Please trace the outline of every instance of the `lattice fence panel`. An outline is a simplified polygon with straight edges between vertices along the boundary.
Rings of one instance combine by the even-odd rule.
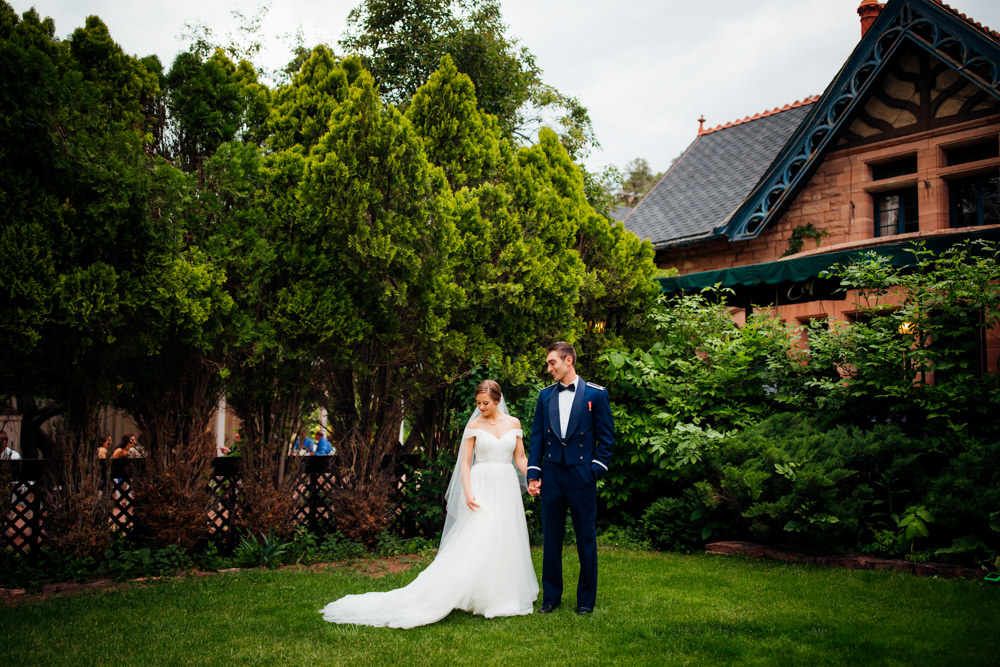
[[[44,521],[40,486],[46,461],[40,460],[26,460],[21,462],[0,462],[7,467],[6,478],[11,496],[0,507],[0,527],[2,531],[2,547],[18,554],[27,554],[38,550],[44,543]],[[312,457],[304,463],[293,492],[298,505],[293,520],[316,534],[325,534],[335,530],[334,511],[332,503],[338,484],[332,459],[325,457]],[[207,484],[217,499],[206,515],[209,532],[231,547],[235,539],[232,523],[234,519],[239,485],[236,459],[215,459],[214,471]],[[104,493],[110,493],[113,501],[108,522],[113,533],[128,537],[133,531],[135,506],[132,476],[142,474],[137,461],[113,461]],[[397,516],[402,497],[398,492],[392,500],[392,515]],[[395,482],[398,491],[408,482],[400,471]]]
[[[213,505],[209,510],[207,518],[209,532],[215,540],[227,545],[232,545],[234,538],[232,527],[232,522],[235,516],[238,488],[238,483],[236,477],[230,474],[221,474],[217,471],[209,480],[209,489],[216,499]]]
[[[297,506],[294,516],[294,523],[306,526],[310,532],[317,534],[323,534],[335,531],[334,513],[332,505],[332,500],[336,485],[336,478],[331,472],[316,472],[301,475],[295,489],[295,498]]]
[[[10,490],[9,505],[5,513],[3,523],[3,545],[5,549],[11,549],[15,554],[26,555],[38,549],[43,538],[41,530],[41,510],[40,495],[36,491],[36,486],[34,482],[25,482],[15,481],[10,484]]]
[[[129,536],[133,530],[134,496],[130,479],[122,477],[117,478],[113,477],[110,480],[110,489],[112,496],[112,507],[109,517],[112,533]]]

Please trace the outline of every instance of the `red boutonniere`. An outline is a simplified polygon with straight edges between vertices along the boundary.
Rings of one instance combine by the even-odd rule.
[[[587,402],[588,408],[588,412],[592,412],[592,402],[590,401]]]

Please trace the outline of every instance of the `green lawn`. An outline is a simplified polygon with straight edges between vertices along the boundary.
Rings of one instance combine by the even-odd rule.
[[[342,594],[397,587],[411,581],[419,568],[376,579],[344,566],[327,570],[255,570],[127,585],[113,590],[28,599],[0,609],[0,665],[208,664],[213,665],[257,664],[324,665],[340,664],[671,665],[1000,665],[1000,584],[963,580],[922,578],[886,571],[852,571],[724,557],[693,556],[601,549],[598,607],[592,617],[575,616],[571,596],[555,614],[487,620],[457,611],[435,625],[407,630],[330,625],[322,621],[318,609]],[[570,592],[575,589],[575,552],[568,551],[565,560]],[[536,569],[540,569],[540,552],[535,552]]]

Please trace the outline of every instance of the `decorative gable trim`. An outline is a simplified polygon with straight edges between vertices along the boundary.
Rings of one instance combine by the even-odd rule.
[[[910,42],[930,53],[960,74],[980,86],[996,100],[1000,102],[1000,43],[993,32],[979,26],[932,0],[889,0],[846,63],[778,155],[759,183],[726,223],[713,230],[713,235],[727,237],[734,242],[756,238],[768,224],[782,214],[818,166],[832,145],[838,130],[864,100],[882,70],[904,43]]]

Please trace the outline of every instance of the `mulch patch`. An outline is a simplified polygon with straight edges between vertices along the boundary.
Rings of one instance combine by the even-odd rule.
[[[349,564],[354,571],[365,574],[373,578],[380,578],[390,574],[394,574],[406,571],[418,563],[423,562],[425,558],[413,555],[404,555],[381,558],[368,558],[358,559]]]
[[[920,576],[957,577],[981,580],[987,572],[977,568],[963,568],[940,563],[917,563],[901,559],[885,559],[855,552],[838,555],[815,556],[792,548],[776,546],[767,546],[749,542],[735,541],[727,541],[707,544],[705,553],[712,555],[736,555],[754,558],[761,558],[786,562],[806,563],[826,567],[835,567],[856,570],[890,570],[909,573]]]

